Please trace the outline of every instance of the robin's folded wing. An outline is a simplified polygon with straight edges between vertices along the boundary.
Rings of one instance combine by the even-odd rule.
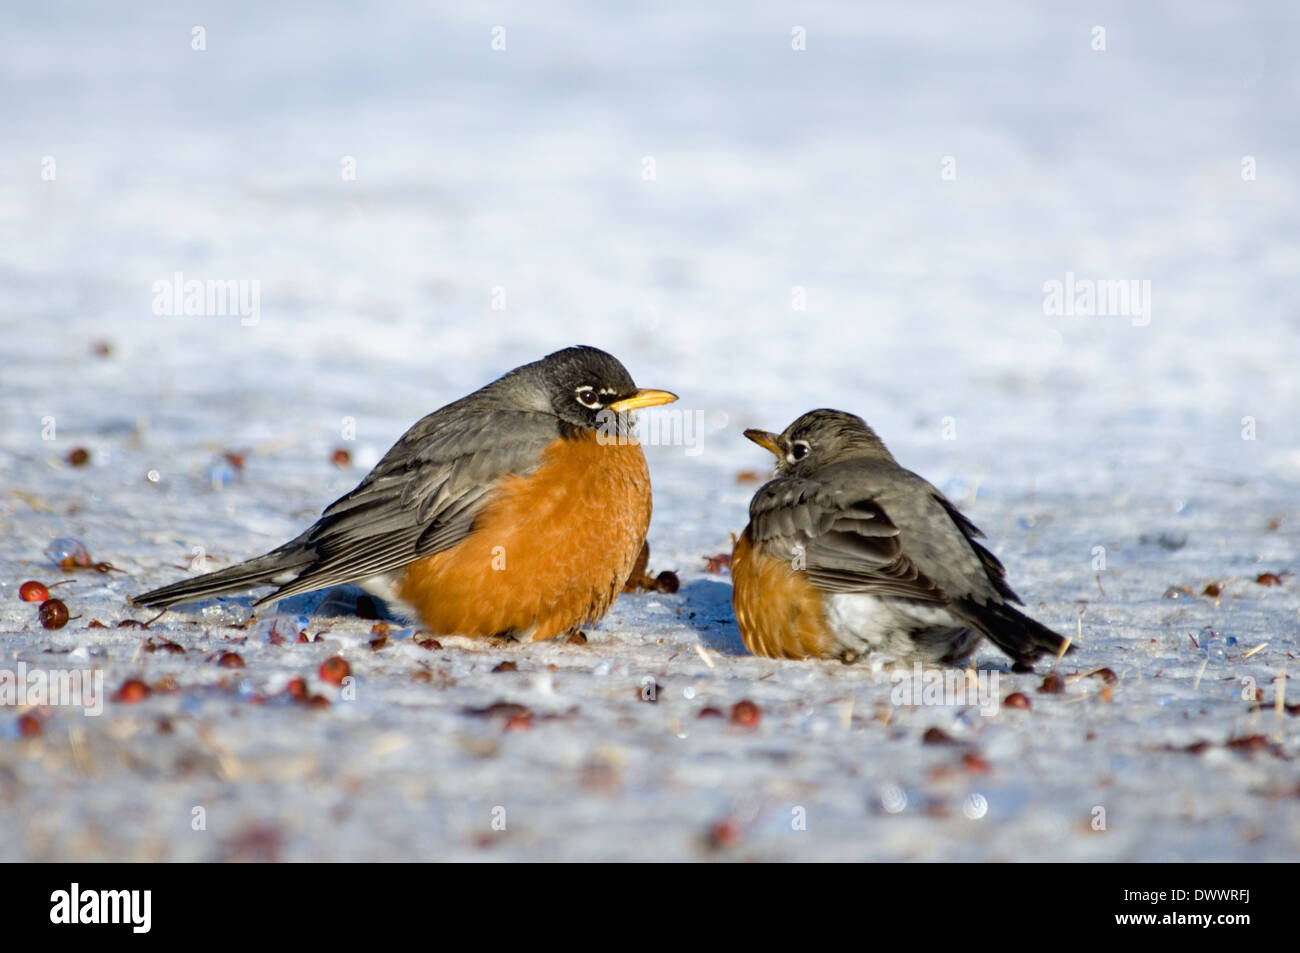
[[[327,507],[320,520],[293,543],[315,553],[314,563],[261,602],[396,571],[416,559],[450,548],[470,534],[475,520],[500,479],[510,474],[527,475],[539,467],[544,449],[560,435],[555,417],[528,411],[497,409],[457,415],[432,414],[410,429],[356,488]]]
[[[950,598],[933,581],[920,572],[903,551],[900,532],[880,505],[869,498],[808,479],[785,477],[771,481],[757,493],[750,507],[751,533],[768,554],[792,560],[818,589],[829,592],[854,592],[905,597],[932,602],[947,602]]]
[[[990,583],[1002,598],[1021,605],[1021,600],[1005,581],[1006,571],[1000,560],[977,540],[985,534],[936,489],[932,494],[963,534],[967,542],[980,560]]]

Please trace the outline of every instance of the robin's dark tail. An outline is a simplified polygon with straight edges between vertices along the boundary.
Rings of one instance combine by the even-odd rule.
[[[1004,652],[1016,661],[1029,665],[1044,654],[1059,655],[1066,642],[1064,637],[1024,614],[1009,603],[978,605],[972,603],[966,607],[975,620],[979,629]],[[1077,646],[1071,645],[1068,651],[1074,651]]]
[[[283,585],[290,582],[316,560],[311,550],[292,543],[257,558],[223,569],[186,579],[128,599],[130,604],[143,607],[166,608],[179,603],[191,602],[266,585]]]

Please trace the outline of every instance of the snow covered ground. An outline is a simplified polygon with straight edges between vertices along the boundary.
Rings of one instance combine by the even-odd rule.
[[[1274,706],[1279,675],[1299,669],[1300,403],[1300,144],[1294,4],[681,4],[627,11],[610,4],[305,5],[290,15],[254,3],[7,6],[0,29],[0,670],[99,668],[109,693],[138,677],[155,691],[90,718],[75,709],[0,709],[0,859],[808,859],[1287,860],[1300,853],[1297,716]],[[307,614],[313,642],[273,644],[266,617],[241,630],[242,603],[172,613],[142,632],[122,598],[179,577],[199,547],[213,567],[257,554],[300,531],[419,417],[518,364],[574,342],[610,349],[643,385],[674,389],[700,428],[695,444],[647,448],[656,492],[651,567],[680,573],[681,591],[625,596],[585,645],[506,646],[447,639],[433,651],[399,628],[381,649],[344,596],[283,604],[277,635]],[[889,674],[832,663],[781,663],[745,656],[730,611],[728,576],[705,572],[705,558],[729,549],[767,455],[739,435],[826,404],[865,415],[902,461],[948,492],[984,530],[1034,616],[1082,638],[1060,695],[1038,692],[1043,675],[1011,674],[993,649],[977,661],[1031,709],[893,705]],[[155,283],[184,279],[257,282],[258,309],[247,315],[157,313]],[[1137,280],[1139,295],[1122,314],[1053,314],[1045,284]],[[53,538],[73,536],[125,573],[60,573],[41,555]],[[26,578],[55,582],[76,620],[47,632],[16,590]],[[318,678],[318,665],[341,652],[356,677],[354,699]],[[295,676],[332,704],[312,708],[284,695]],[[744,698],[762,710],[756,728],[725,717]],[[220,462],[225,451],[245,454],[242,474]]]

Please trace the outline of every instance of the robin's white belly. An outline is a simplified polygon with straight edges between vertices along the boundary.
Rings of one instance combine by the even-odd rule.
[[[981,637],[943,606],[892,597],[855,593],[833,593],[825,598],[827,621],[839,648],[854,655],[874,653],[899,661],[935,662],[946,659],[961,659]]]
[[[398,597],[395,582],[396,574],[384,574],[371,577],[358,583],[362,589],[372,596],[382,600],[393,613],[402,617],[408,621],[418,622],[419,616],[417,608]]]

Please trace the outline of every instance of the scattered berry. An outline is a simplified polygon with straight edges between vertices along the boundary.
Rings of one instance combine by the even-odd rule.
[[[976,774],[985,774],[989,773],[990,769],[989,763],[973,752],[967,752],[963,754],[962,760],[963,766],[968,772]]]
[[[715,707],[704,707],[698,714],[697,718],[719,718],[723,717],[723,712],[719,709]]]
[[[25,713],[17,719],[18,734],[23,738],[34,738],[39,736],[42,732],[42,726],[40,720],[34,715],[30,713]]]
[[[115,697],[115,700],[126,704],[134,704],[146,700],[152,692],[150,688],[143,680],[133,678],[125,680]]]
[[[1007,696],[1003,703],[1003,706],[1014,709],[1031,709],[1030,699],[1024,694],[1019,692],[1015,692]]]
[[[301,701],[308,699],[308,687],[306,681],[301,678],[292,678],[286,686],[286,693],[296,700]]]
[[[43,602],[50,598],[48,588],[43,584],[34,580],[29,580],[21,585],[19,589],[19,596],[23,601],[32,602]]]
[[[113,571],[122,571],[106,562],[94,563],[84,544],[76,538],[64,537],[53,540],[43,553],[57,566],[65,571],[74,571],[80,569],[90,569],[102,573]]]
[[[936,726],[932,726],[925,731],[922,737],[922,743],[929,745],[948,745],[959,744],[959,742],[948,733]]]
[[[531,730],[533,718],[531,711],[524,711],[510,715],[507,719],[503,730],[506,732],[518,732]]]
[[[340,447],[334,450],[331,457],[333,464],[341,468],[345,468],[351,465],[351,456],[348,450]]]
[[[241,668],[245,667],[245,663],[241,656],[235,652],[225,651],[220,656],[217,661],[218,667],[233,668]]]
[[[663,571],[654,579],[654,587],[658,592],[670,594],[675,593],[680,589],[679,579],[676,573],[671,571]]]
[[[743,700],[732,706],[730,721],[734,724],[752,728],[757,726],[761,719],[761,709],[754,702],[747,700]]]
[[[1065,683],[1061,676],[1055,672],[1050,672],[1043,680],[1038,689],[1039,693],[1056,694],[1065,693]]]
[[[1257,584],[1265,586],[1278,586],[1282,585],[1282,579],[1276,574],[1268,572],[1259,575],[1256,579]]]
[[[714,850],[737,846],[742,840],[742,831],[740,825],[733,819],[728,818],[714,823],[710,828],[708,835],[708,843]]]
[[[38,613],[42,626],[47,629],[56,630],[65,626],[69,618],[69,614],[65,603],[57,599],[48,599],[41,603]]]
[[[516,662],[512,661],[502,661],[492,669],[492,673],[514,672],[518,670],[518,666]]]
[[[52,541],[45,551],[45,555],[58,567],[68,571],[80,568],[89,568],[92,564],[89,553],[84,544],[78,539],[69,537],[61,537]]]
[[[332,656],[321,663],[318,673],[321,679],[328,683],[336,685],[342,684],[343,680],[351,674],[350,664],[342,656]]]
[[[90,461],[90,452],[83,447],[78,447],[71,450],[68,454],[66,458],[69,465],[73,467],[82,467],[87,465]]]
[[[185,654],[185,649],[180,645],[165,638],[160,636],[158,642],[151,638],[147,640],[144,646],[144,651],[151,653],[161,650],[173,654]]]

